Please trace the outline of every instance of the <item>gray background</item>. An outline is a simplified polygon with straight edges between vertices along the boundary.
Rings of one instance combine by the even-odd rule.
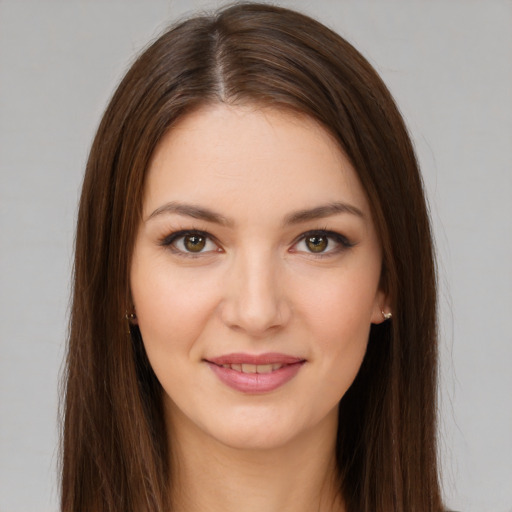
[[[349,39],[376,67],[390,87],[410,127],[424,173],[439,252],[442,355],[440,447],[445,497],[450,507],[466,512],[512,512],[512,338],[509,327],[512,310],[512,3],[508,1],[390,1],[303,1],[279,2],[314,15]],[[78,193],[87,152],[106,102],[134,54],[172,20],[199,7],[210,8],[223,2],[203,1],[19,1],[0,0],[0,437],[0,512],[56,511],[58,507],[56,471],[58,431],[56,421],[58,401],[57,385],[65,340],[74,225]]]

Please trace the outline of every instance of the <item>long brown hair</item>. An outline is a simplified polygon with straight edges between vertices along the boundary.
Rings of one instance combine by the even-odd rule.
[[[392,299],[393,320],[371,328],[368,350],[357,378],[340,403],[337,455],[341,491],[351,512],[437,512],[442,511],[436,457],[436,279],[430,228],[420,175],[411,143],[402,119],[387,88],[366,60],[344,39],[311,18],[287,9],[257,4],[242,4],[227,8],[214,15],[193,18],[172,27],[139,56],[118,87],[102,119],[89,156],[79,209],[74,270],[74,287],[66,371],[61,464],[63,512],[168,511],[172,489],[168,460],[172,449],[166,441],[159,384],[148,363],[137,327],[128,332],[124,313],[130,305],[129,272],[135,234],[139,221],[145,174],[155,146],[178,118],[206,103],[248,103],[298,111],[319,121],[336,139],[353,164],[366,191],[383,248],[382,285]]]

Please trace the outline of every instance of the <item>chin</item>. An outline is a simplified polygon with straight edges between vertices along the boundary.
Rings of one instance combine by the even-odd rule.
[[[244,450],[266,450],[277,449],[290,443],[308,429],[307,421],[299,415],[294,415],[280,407],[256,406],[256,404],[233,407],[228,412],[225,408],[220,407],[206,411],[205,408],[193,411],[180,409],[172,402],[168,402],[166,414],[168,420],[175,428],[170,427],[180,438],[185,431],[188,440],[194,439],[197,441],[201,439],[206,443],[214,442],[233,449]]]
[[[243,427],[238,426],[234,426],[230,428],[225,428],[220,431],[210,433],[217,441],[226,446],[233,449],[248,451],[262,451],[279,449],[284,447],[293,441],[300,433],[291,427],[286,425],[280,426],[274,424],[264,427],[247,425]]]
[[[309,444],[308,436],[325,439],[336,435],[338,416],[338,409],[336,405],[327,411],[323,411],[317,415],[292,414],[282,408],[250,408],[243,407],[232,414],[230,420],[226,422],[226,415],[223,422],[214,421],[205,426],[209,435],[220,443],[233,449],[262,451],[269,450],[277,450],[295,446],[295,443]]]

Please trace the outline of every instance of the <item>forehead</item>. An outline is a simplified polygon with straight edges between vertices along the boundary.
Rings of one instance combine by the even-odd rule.
[[[320,203],[343,201],[351,203],[362,211],[368,211],[367,199],[354,169],[330,133],[313,119],[287,111],[250,106],[231,106],[220,104],[202,108],[180,119],[161,140],[155,151],[148,170],[144,198],[144,215],[162,203],[172,201],[189,201],[218,209],[224,207],[236,212],[237,205],[245,215],[271,210],[278,214],[285,214],[286,210],[313,207]]]

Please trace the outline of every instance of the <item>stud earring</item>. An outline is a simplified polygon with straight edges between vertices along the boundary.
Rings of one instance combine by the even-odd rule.
[[[136,316],[134,312],[130,313],[126,312],[125,317],[129,322],[131,322],[135,321],[137,317]]]
[[[134,311],[130,313],[127,312],[129,311],[126,311],[125,316],[125,318],[127,322],[127,334],[129,335],[131,334],[130,327],[134,324],[137,317]]]
[[[381,313],[382,315],[384,320],[388,320],[392,318],[392,313],[390,312],[385,312],[382,310],[381,309]]]

